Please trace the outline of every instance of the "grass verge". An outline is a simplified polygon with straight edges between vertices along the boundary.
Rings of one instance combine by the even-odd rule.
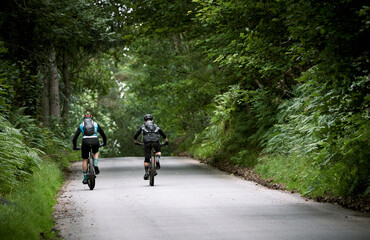
[[[255,172],[259,174],[264,178],[272,178],[276,182],[284,184],[288,190],[297,191],[303,193],[308,193],[309,189],[311,189],[310,184],[317,175],[317,172],[312,172],[313,170],[309,160],[302,157],[296,156],[266,156],[259,159],[259,162],[254,169]]]
[[[30,180],[22,184],[12,192],[6,196],[7,203],[0,203],[0,233],[1,239],[15,239],[19,240],[28,239],[51,239],[56,238],[56,233],[52,233],[52,229],[54,221],[52,217],[53,207],[56,203],[56,194],[60,188],[64,180],[62,172],[56,163],[48,160],[43,160],[40,165],[40,168],[36,170]]]

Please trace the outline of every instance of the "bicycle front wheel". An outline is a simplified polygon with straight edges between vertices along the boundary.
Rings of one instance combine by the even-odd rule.
[[[91,191],[92,190],[93,190],[95,186],[95,173],[93,165],[93,159],[90,157],[88,161],[88,174],[89,172],[88,181],[88,185]]]

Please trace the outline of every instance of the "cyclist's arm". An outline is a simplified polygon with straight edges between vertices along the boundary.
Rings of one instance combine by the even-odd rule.
[[[81,130],[80,127],[78,127],[75,133],[73,140],[72,139],[73,145],[74,150],[77,146],[77,140],[80,134],[81,134]]]
[[[134,136],[134,141],[136,144],[138,136],[141,134],[142,128],[140,128],[136,133]]]
[[[162,129],[159,129],[158,133],[163,137],[163,140],[164,138],[167,143],[168,140],[165,134]]]
[[[107,139],[105,134],[102,128],[98,125],[98,131],[101,136],[103,139],[103,145],[106,146],[107,144]]]

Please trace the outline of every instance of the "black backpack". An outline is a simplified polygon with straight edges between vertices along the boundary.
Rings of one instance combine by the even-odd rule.
[[[93,120],[90,118],[86,118],[85,120],[84,118],[83,127],[84,135],[87,136],[91,136],[95,134],[96,132],[95,133],[95,128]]]
[[[143,129],[143,134],[144,142],[152,141],[155,142],[159,141],[158,130],[159,132],[159,127],[156,125],[151,121],[147,121],[143,126],[142,131]]]

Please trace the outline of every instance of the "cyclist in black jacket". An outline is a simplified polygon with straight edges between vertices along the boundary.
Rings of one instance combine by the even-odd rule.
[[[149,174],[148,172],[149,164],[151,157],[151,151],[152,147],[154,148],[156,155],[156,169],[160,169],[160,164],[159,159],[161,155],[161,147],[159,139],[159,135],[161,135],[164,139],[167,144],[168,140],[165,134],[157,125],[153,123],[153,116],[150,114],[146,114],[144,118],[145,123],[141,126],[134,136],[134,142],[137,143],[137,139],[140,134],[143,133],[144,149],[145,158],[144,163],[144,167],[145,171],[144,180],[148,180]]]
[[[84,121],[80,124],[75,133],[73,140],[73,150],[77,150],[77,139],[82,132],[82,145],[81,149],[83,161],[82,165],[84,178],[83,180],[83,184],[87,184],[87,165],[90,149],[91,148],[93,153],[95,174],[99,174],[98,161],[98,153],[100,144],[97,133],[99,133],[103,139],[103,144],[100,146],[105,146],[107,143],[107,139],[105,134],[103,130],[97,123],[92,120],[92,115],[87,112],[84,116]],[[91,128],[88,128],[87,124],[91,126]]]

